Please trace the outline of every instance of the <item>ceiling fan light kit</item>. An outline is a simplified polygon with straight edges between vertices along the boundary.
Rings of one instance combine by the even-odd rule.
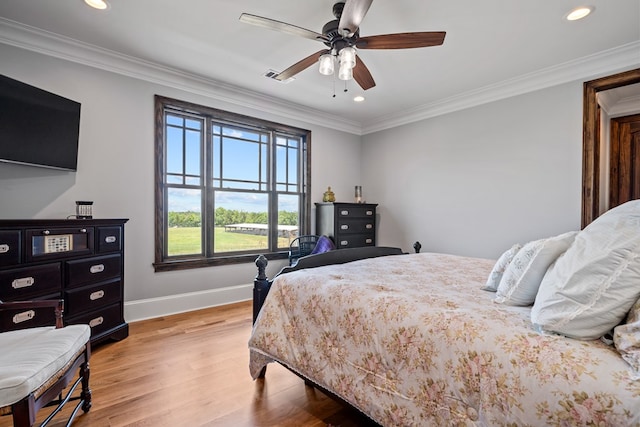
[[[319,70],[320,74],[327,75],[332,75],[334,72],[334,58],[332,54],[328,53],[327,54],[321,55],[319,59]]]
[[[336,19],[329,22],[323,26],[322,34],[304,28],[267,18],[244,13],[240,17],[241,22],[263,27],[277,31],[318,41],[324,44],[329,49],[323,49],[299,61],[283,71],[275,79],[280,80],[286,80],[306,69],[315,63],[319,63],[319,72],[324,75],[334,75],[336,58],[339,64],[338,79],[346,81],[354,79],[364,91],[377,85],[361,58],[356,61],[357,49],[399,49],[416,48],[443,45],[446,32],[415,32],[379,35],[360,37],[360,25],[374,0],[346,0],[335,3],[333,7],[333,13]]]

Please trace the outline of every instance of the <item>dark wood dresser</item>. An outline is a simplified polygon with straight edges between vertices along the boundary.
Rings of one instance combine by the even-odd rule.
[[[338,249],[357,247],[372,246],[376,246],[376,210],[377,204],[363,203],[351,203],[336,202],[332,203],[316,203],[316,234],[330,236]]]
[[[64,324],[89,324],[91,328],[91,340],[92,344],[108,339],[120,340],[128,336],[128,327],[123,314],[124,258],[124,225],[128,219],[93,219],[39,220],[0,220],[0,301],[10,301],[51,299],[64,299]],[[3,311],[0,320],[0,331],[51,324],[54,317],[53,313],[29,310],[22,312]]]

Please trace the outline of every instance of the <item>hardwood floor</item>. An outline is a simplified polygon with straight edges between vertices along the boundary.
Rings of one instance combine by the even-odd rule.
[[[254,426],[339,426],[343,427],[371,425],[367,418],[328,397],[318,390],[305,386],[303,380],[279,365],[270,363],[265,379],[252,381],[248,369],[249,361],[247,343],[251,330],[251,301],[138,322],[130,324],[130,336],[123,341],[104,344],[94,349],[91,361],[91,374],[90,383],[93,394],[93,406],[88,414],[79,413],[72,426],[231,426],[235,427]],[[0,427],[11,426],[11,416],[0,417]],[[65,418],[59,414],[51,426],[63,426]],[[46,416],[47,408],[39,412],[38,421]],[[71,407],[65,408],[64,415],[70,414]]]

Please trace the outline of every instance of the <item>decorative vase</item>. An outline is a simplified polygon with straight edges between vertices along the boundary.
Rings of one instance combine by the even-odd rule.
[[[331,189],[330,185],[327,190],[327,191],[324,192],[323,197],[323,202],[335,202],[335,195]]]

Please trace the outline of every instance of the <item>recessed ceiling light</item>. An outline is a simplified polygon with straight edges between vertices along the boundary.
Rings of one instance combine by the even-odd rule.
[[[596,9],[592,6],[582,6],[574,9],[569,12],[565,17],[565,19],[569,21],[573,21],[578,20],[584,18],[594,11]]]
[[[355,96],[353,99],[354,102],[363,102],[365,100],[364,96],[358,95],[359,96]]]
[[[84,0],[86,4],[96,9],[103,10],[104,10],[108,9],[109,5],[108,4],[105,0]]]

